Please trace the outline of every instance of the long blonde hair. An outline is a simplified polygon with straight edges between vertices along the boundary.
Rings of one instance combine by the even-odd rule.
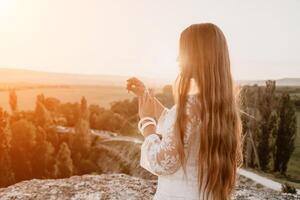
[[[181,33],[179,52],[179,61],[181,72],[178,78],[178,86],[175,92],[175,100],[177,104],[177,116],[175,125],[177,141],[179,141],[178,149],[182,166],[186,163],[186,156],[184,152],[184,136],[185,116],[184,114],[186,99],[190,86],[191,79],[195,80],[199,93],[198,97],[200,102],[198,107],[194,109],[199,115],[201,123],[200,130],[200,140],[198,156],[198,174],[199,192],[202,191],[203,199],[225,200],[229,199],[233,192],[236,181],[236,174],[238,165],[242,158],[241,149],[241,134],[242,130],[239,109],[238,93],[235,88],[231,73],[229,54],[225,36],[216,25],[209,23],[191,25]]]

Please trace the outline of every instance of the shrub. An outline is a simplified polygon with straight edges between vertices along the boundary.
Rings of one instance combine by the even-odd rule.
[[[285,183],[281,185],[283,187],[281,189],[283,193],[289,193],[296,194],[297,192],[294,186],[291,185],[287,183]]]

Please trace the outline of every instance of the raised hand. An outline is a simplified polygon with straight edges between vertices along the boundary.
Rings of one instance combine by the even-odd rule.
[[[133,77],[127,80],[127,87],[126,87],[128,91],[132,91],[135,95],[139,97],[143,95],[145,90],[145,86],[143,82],[135,77]]]
[[[153,89],[147,91],[146,87],[145,87],[144,83],[135,77],[133,77],[127,80],[127,87],[126,85],[127,90],[133,92],[138,98],[139,96],[139,103],[144,103],[140,101],[144,100],[140,97],[143,97],[144,94],[146,94],[150,95],[150,100],[151,100],[150,104],[149,102],[147,103],[149,106],[149,103],[151,108],[151,113],[154,109],[155,113],[154,114],[157,120],[159,118],[162,112],[165,108],[162,104],[158,99],[154,97],[154,94]],[[139,107],[140,109],[138,110],[142,111],[138,114],[143,116],[149,114],[147,110],[146,113],[146,114],[141,110],[143,106],[140,105]],[[155,109],[152,108],[153,104],[154,104]],[[150,114],[153,115],[153,113]]]

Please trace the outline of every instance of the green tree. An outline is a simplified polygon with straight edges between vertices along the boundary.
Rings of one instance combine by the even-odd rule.
[[[33,176],[33,171],[31,162],[32,160],[32,153],[34,149],[36,143],[35,138],[36,140],[36,127],[30,122],[25,119],[22,119],[11,124],[11,154],[12,164],[15,174],[16,181],[26,180],[27,179],[31,179]]]
[[[75,167],[74,171],[77,173],[81,174],[86,171],[85,166],[88,166],[83,164],[83,163],[89,159],[89,154],[90,154],[92,139],[91,141],[89,112],[86,99],[83,97],[80,104],[79,109],[79,117],[76,123],[75,128],[75,133],[71,140],[72,158],[74,162]]]
[[[285,174],[287,169],[287,165],[290,158],[293,152],[295,147],[296,128],[296,118],[295,107],[291,99],[289,94],[285,92],[281,96],[278,110],[280,118],[279,127],[276,142],[276,147],[274,165],[274,171],[276,172],[280,172],[281,174]]]
[[[83,97],[82,96],[79,112],[79,118],[75,126],[75,137],[73,143],[74,143],[73,146],[76,150],[78,152],[82,151],[86,152],[90,148],[91,142],[90,130],[89,119],[89,111],[87,106],[87,102],[85,98]]]
[[[47,141],[46,137],[46,133],[40,126],[37,130],[36,135],[36,144],[33,150],[32,165],[34,176],[35,178],[39,178],[52,177],[53,172],[53,168],[54,156],[53,158],[54,149],[53,145],[49,142]]]
[[[44,96],[45,95],[42,94],[38,95],[36,100],[35,115],[35,119],[37,126],[39,126],[45,128],[45,127],[51,125],[53,121],[50,113],[45,106],[46,101]]]
[[[80,118],[80,112],[81,114],[80,107],[80,106],[77,101],[76,103],[69,103],[61,104],[59,108],[59,113],[65,118],[67,122],[66,126],[75,126],[77,122]]]
[[[111,106],[110,110],[114,113],[117,113],[127,118],[133,116],[137,115],[138,111],[138,103],[137,98],[133,98],[132,100],[127,99],[122,101],[116,101],[112,103],[111,102]]]
[[[9,131],[9,127],[7,121],[8,119],[6,114],[0,107],[0,187],[5,187],[14,183],[15,182],[15,178],[12,166],[10,154],[10,146],[9,135],[10,135]]]
[[[174,103],[173,90],[172,85],[167,85],[163,87],[162,92],[163,93],[159,93],[155,95],[160,102],[167,107],[170,108],[174,105]]]
[[[269,169],[269,166],[272,154],[272,138],[274,134],[277,130],[278,125],[277,121],[278,116],[276,114],[276,103],[275,90],[276,88],[275,81],[267,81],[266,86],[259,96],[260,96],[258,108],[260,114],[259,125],[259,129],[257,137],[258,145],[257,147],[258,151],[258,155],[261,169],[265,171]]]
[[[43,127],[45,127],[51,124],[52,123],[52,119],[50,114],[49,112],[41,102],[37,101],[36,103],[35,114],[35,120],[37,125]]]
[[[0,164],[0,188],[2,187],[6,187],[14,183],[15,183],[15,176],[12,167],[11,160],[9,152],[9,150],[5,148],[5,149],[0,150],[1,151]]]
[[[45,105],[46,109],[52,112],[58,112],[59,107],[60,103],[61,102],[57,99],[52,97],[47,97],[46,99],[45,97],[44,103],[44,107]]]
[[[57,156],[55,166],[55,174],[56,178],[60,178],[69,177],[73,175],[73,162],[71,158],[71,152],[67,143],[63,142],[60,146]]]
[[[76,151],[85,154],[89,151],[91,144],[91,138],[89,125],[89,121],[82,119],[80,119],[77,123],[75,129],[75,136],[73,142],[73,146],[75,150]]]
[[[259,113],[257,107],[259,96],[259,95],[261,88],[257,86],[259,85],[256,85],[252,86],[244,86],[241,91],[240,96],[241,94],[241,102],[242,116],[241,114],[243,129],[243,138],[244,136],[243,145],[243,150],[244,158],[243,160],[246,167],[259,167],[259,161],[258,157],[256,153],[257,145],[256,146],[257,140],[257,136],[259,133]]]
[[[98,129],[99,130],[114,131],[112,132],[119,131],[122,126],[122,123],[126,121],[125,120],[121,115],[110,110],[105,110],[105,111],[98,115],[97,116],[93,115],[92,118],[94,122],[94,128]]]
[[[113,131],[114,132],[119,132],[119,133],[133,136],[137,136],[137,128],[136,130],[138,119],[139,119],[137,114],[138,112],[138,98],[134,98],[131,100],[117,101],[112,103],[111,106],[110,110],[105,111],[101,113],[98,117],[97,129]]]
[[[80,109],[80,114],[79,112],[80,116],[79,114],[80,119],[89,120],[89,111],[86,98],[84,97],[81,98]]]
[[[12,112],[16,112],[17,110],[17,103],[18,103],[17,99],[18,101],[17,96],[15,90],[11,90],[9,94],[9,101],[10,107]]]

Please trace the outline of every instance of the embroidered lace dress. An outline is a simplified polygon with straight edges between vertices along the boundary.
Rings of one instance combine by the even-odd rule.
[[[199,134],[200,120],[193,113],[198,102],[197,95],[188,95],[185,112],[187,121],[184,133],[184,144],[185,154],[187,158],[186,168],[187,176],[185,179],[183,169],[180,163],[179,156],[175,148],[174,126],[176,118],[176,104],[170,109],[165,108],[158,120],[158,124],[156,130],[156,134],[147,135],[141,147],[141,160],[140,162],[141,166],[150,172],[158,176],[158,181],[157,190],[154,196],[154,200],[199,200],[198,183],[197,161],[199,145]],[[161,133],[161,137],[157,135]],[[189,149],[189,145],[191,145]]]

